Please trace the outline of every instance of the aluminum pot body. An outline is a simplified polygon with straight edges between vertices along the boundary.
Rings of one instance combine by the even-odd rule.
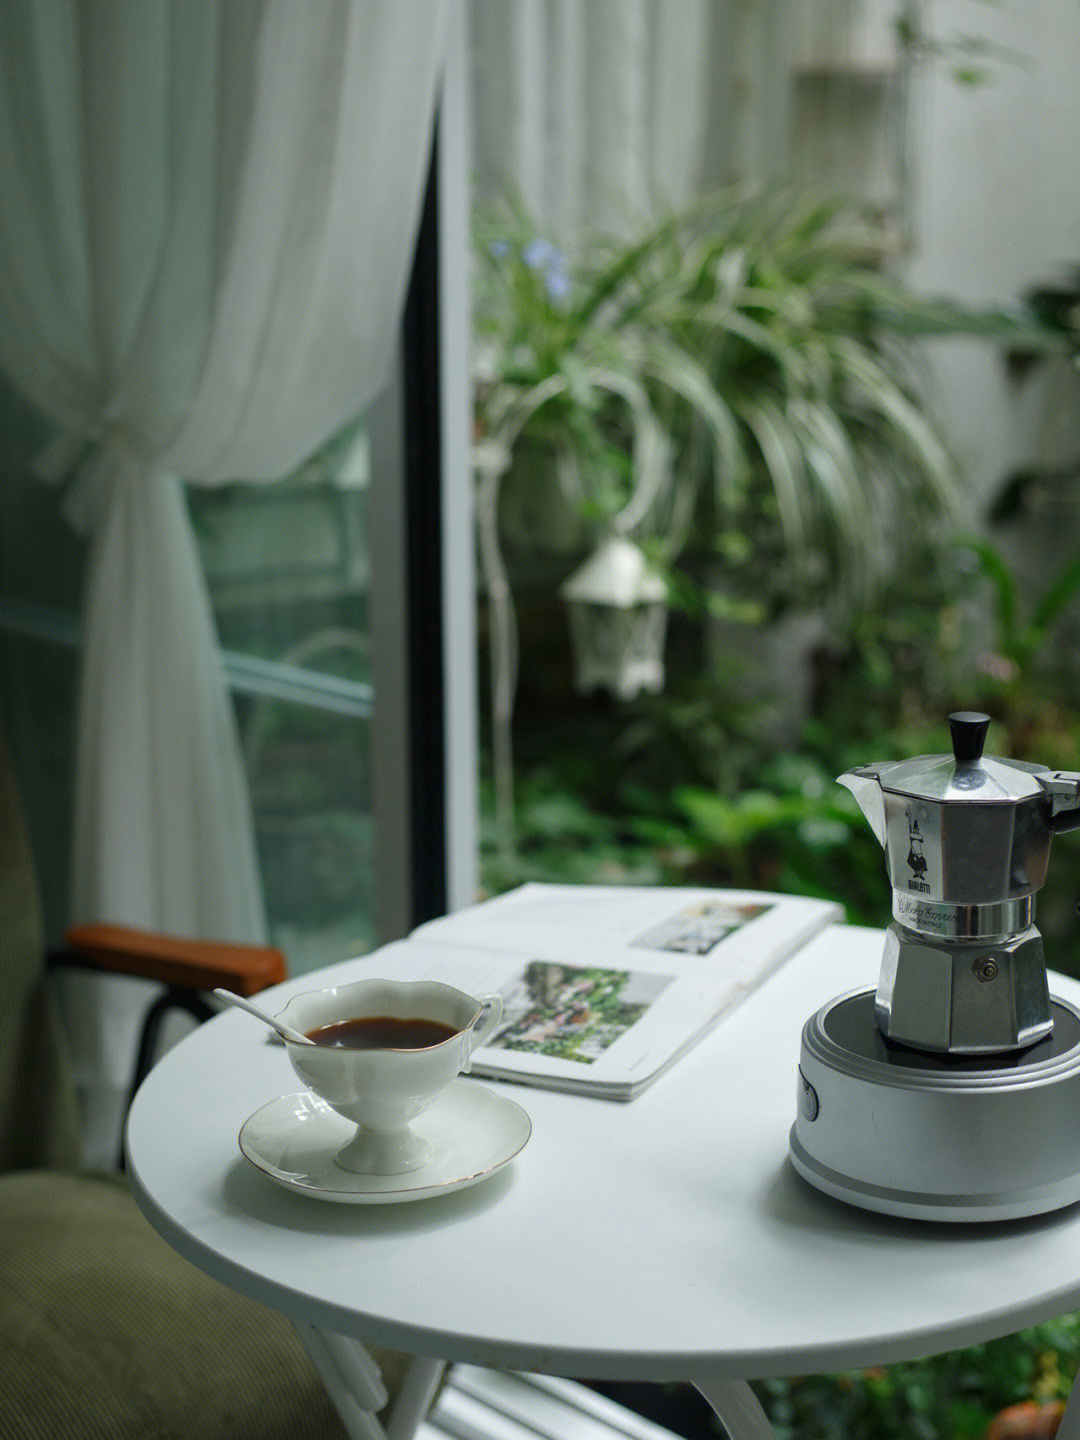
[[[890,883],[895,892],[933,903],[979,905],[1023,898],[1038,890],[1045,882],[1053,833],[1048,823],[1048,804],[1040,796],[1010,804],[927,799],[894,792],[883,786],[881,796],[884,809],[884,846]]]

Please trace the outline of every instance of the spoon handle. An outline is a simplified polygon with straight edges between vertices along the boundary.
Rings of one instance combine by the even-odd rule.
[[[315,1043],[309,1037],[279,1021],[246,999],[226,989],[218,988],[212,992],[217,997],[257,1018],[274,1030],[284,1039],[297,1044],[311,1045]]]

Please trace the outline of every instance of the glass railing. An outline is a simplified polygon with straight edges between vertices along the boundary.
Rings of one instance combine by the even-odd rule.
[[[329,675],[297,665],[224,650],[222,660],[226,683],[234,693],[301,704],[316,709],[367,720],[371,718],[373,693],[370,683]],[[57,607],[10,597],[0,597],[0,630],[24,638],[76,647],[80,644],[81,627],[77,616]]]

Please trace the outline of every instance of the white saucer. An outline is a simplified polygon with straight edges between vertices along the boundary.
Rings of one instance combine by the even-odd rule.
[[[355,1133],[355,1127],[310,1091],[284,1096],[261,1107],[242,1126],[238,1136],[241,1153],[260,1171],[287,1189],[326,1200],[347,1203],[385,1203],[424,1199],[469,1186],[493,1174],[517,1155],[531,1136],[532,1122],[520,1105],[470,1080],[458,1077],[414,1124],[414,1130],[433,1145],[432,1159],[421,1168],[399,1175],[360,1175],[345,1170],[334,1162],[334,1155]]]

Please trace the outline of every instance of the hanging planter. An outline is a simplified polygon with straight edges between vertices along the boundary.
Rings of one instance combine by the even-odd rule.
[[[581,694],[603,689],[622,700],[629,700],[642,691],[657,693],[664,688],[664,646],[667,617],[667,588],[638,545],[624,536],[610,535],[604,538],[592,556],[559,587],[567,607],[575,665],[575,686]]]

